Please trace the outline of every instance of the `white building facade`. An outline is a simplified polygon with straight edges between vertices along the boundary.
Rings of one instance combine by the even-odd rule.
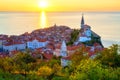
[[[24,50],[26,48],[26,44],[24,43],[18,43],[20,44],[17,43],[15,44],[11,44],[9,45],[5,44],[7,45],[3,45],[3,50],[5,51],[9,51],[20,50]]]
[[[85,37],[87,36],[83,37],[85,36],[80,36],[79,38],[79,42],[84,42],[92,40],[91,39],[90,37]]]
[[[70,60],[67,59],[68,55],[67,54],[67,47],[65,42],[64,39],[61,46],[60,55],[62,56],[61,61],[61,66],[65,67],[66,66],[69,64]]]
[[[40,41],[36,39],[33,39],[35,40],[29,41],[27,43],[27,48],[34,49],[44,47],[48,44],[48,41]]]

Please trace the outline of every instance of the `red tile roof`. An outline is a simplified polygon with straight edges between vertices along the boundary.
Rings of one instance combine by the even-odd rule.
[[[25,44],[21,42],[10,42],[6,44],[3,45],[8,46],[20,44]]]
[[[44,39],[36,38],[32,38],[27,41],[30,41],[37,40],[39,42],[46,42],[47,40],[48,39]]]
[[[43,56],[47,59],[52,59],[53,55],[53,54],[44,53]]]
[[[67,50],[76,50],[81,47],[79,46],[67,46]]]

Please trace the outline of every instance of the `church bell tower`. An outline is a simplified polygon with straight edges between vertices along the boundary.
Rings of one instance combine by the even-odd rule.
[[[65,41],[63,40],[61,47],[60,54],[62,57],[66,57],[67,55],[67,47]]]
[[[84,15],[82,14],[81,24],[81,28],[85,27],[84,26]]]

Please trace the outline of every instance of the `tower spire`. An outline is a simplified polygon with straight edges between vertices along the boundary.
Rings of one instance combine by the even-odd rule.
[[[62,57],[65,56],[63,57],[67,56],[67,49],[66,42],[63,40],[61,47],[61,49],[60,53]]]
[[[84,14],[82,13],[81,25],[81,28],[85,27],[84,26]]]

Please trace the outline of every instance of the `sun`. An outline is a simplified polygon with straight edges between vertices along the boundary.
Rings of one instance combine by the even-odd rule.
[[[43,9],[48,7],[48,2],[44,0],[43,0],[39,2],[39,7]]]

